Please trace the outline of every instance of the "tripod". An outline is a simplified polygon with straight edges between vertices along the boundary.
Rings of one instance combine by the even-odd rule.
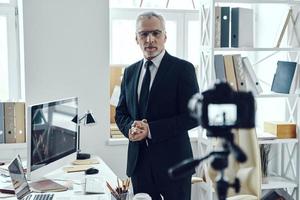
[[[190,173],[190,170],[192,170],[202,162],[212,156],[213,158],[211,165],[215,170],[219,171],[219,175],[216,179],[216,187],[217,193],[219,200],[226,200],[228,188],[230,187],[234,188],[237,194],[240,190],[240,183],[238,178],[235,178],[235,180],[232,184],[225,180],[225,176],[224,171],[228,166],[228,156],[232,153],[237,161],[241,163],[245,162],[248,158],[241,148],[234,143],[234,136],[230,129],[218,133],[214,133],[210,132],[209,137],[218,137],[223,139],[222,144],[223,150],[219,151],[212,151],[207,155],[199,159],[193,159],[193,158],[185,160],[170,169],[169,170],[169,175],[174,178],[179,178],[184,176]]]

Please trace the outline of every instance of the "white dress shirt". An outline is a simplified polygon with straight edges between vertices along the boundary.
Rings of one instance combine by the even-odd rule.
[[[151,75],[149,90],[150,92],[155,77],[158,70],[160,64],[165,53],[165,50],[163,50],[159,55],[155,57],[151,60],[153,64],[149,66],[150,71]],[[143,64],[139,77],[138,88],[137,90],[138,98],[139,101],[141,90],[142,84],[144,76],[146,72],[146,69],[145,64],[147,61],[146,57],[145,59],[144,57]]]

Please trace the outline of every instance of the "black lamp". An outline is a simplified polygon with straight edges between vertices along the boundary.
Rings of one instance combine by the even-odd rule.
[[[90,154],[86,153],[80,153],[80,125],[83,120],[84,120],[84,125],[90,125],[95,124],[95,120],[91,112],[88,110],[79,120],[77,115],[72,119],[72,123],[73,122],[78,124],[78,142],[77,159],[80,160],[86,159],[90,158]]]

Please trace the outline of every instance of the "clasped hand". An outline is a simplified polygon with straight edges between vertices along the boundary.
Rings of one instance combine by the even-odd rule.
[[[140,121],[134,121],[132,125],[130,130],[129,131],[129,140],[132,141],[140,141],[147,137],[149,132],[149,126],[147,122],[148,121],[144,119]]]

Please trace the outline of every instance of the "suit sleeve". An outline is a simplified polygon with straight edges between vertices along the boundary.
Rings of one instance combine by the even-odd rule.
[[[118,104],[116,108],[116,111],[115,120],[118,127],[123,134],[124,136],[128,138],[129,129],[131,128],[131,124],[133,123],[133,120],[130,115],[128,109],[126,99],[126,89],[125,85],[127,76],[127,70],[125,70],[121,85],[121,91]]]
[[[178,91],[177,99],[178,103],[178,114],[169,118],[166,118],[155,121],[150,122],[149,125],[151,133],[152,141],[157,142],[163,141],[182,134],[186,134],[188,130],[189,130],[197,126],[198,124],[197,120],[191,117],[189,113],[188,107],[188,103],[190,99],[194,94],[199,92],[199,88],[195,72],[195,67],[189,63],[184,66],[180,72],[179,79],[179,83],[177,87]]]

